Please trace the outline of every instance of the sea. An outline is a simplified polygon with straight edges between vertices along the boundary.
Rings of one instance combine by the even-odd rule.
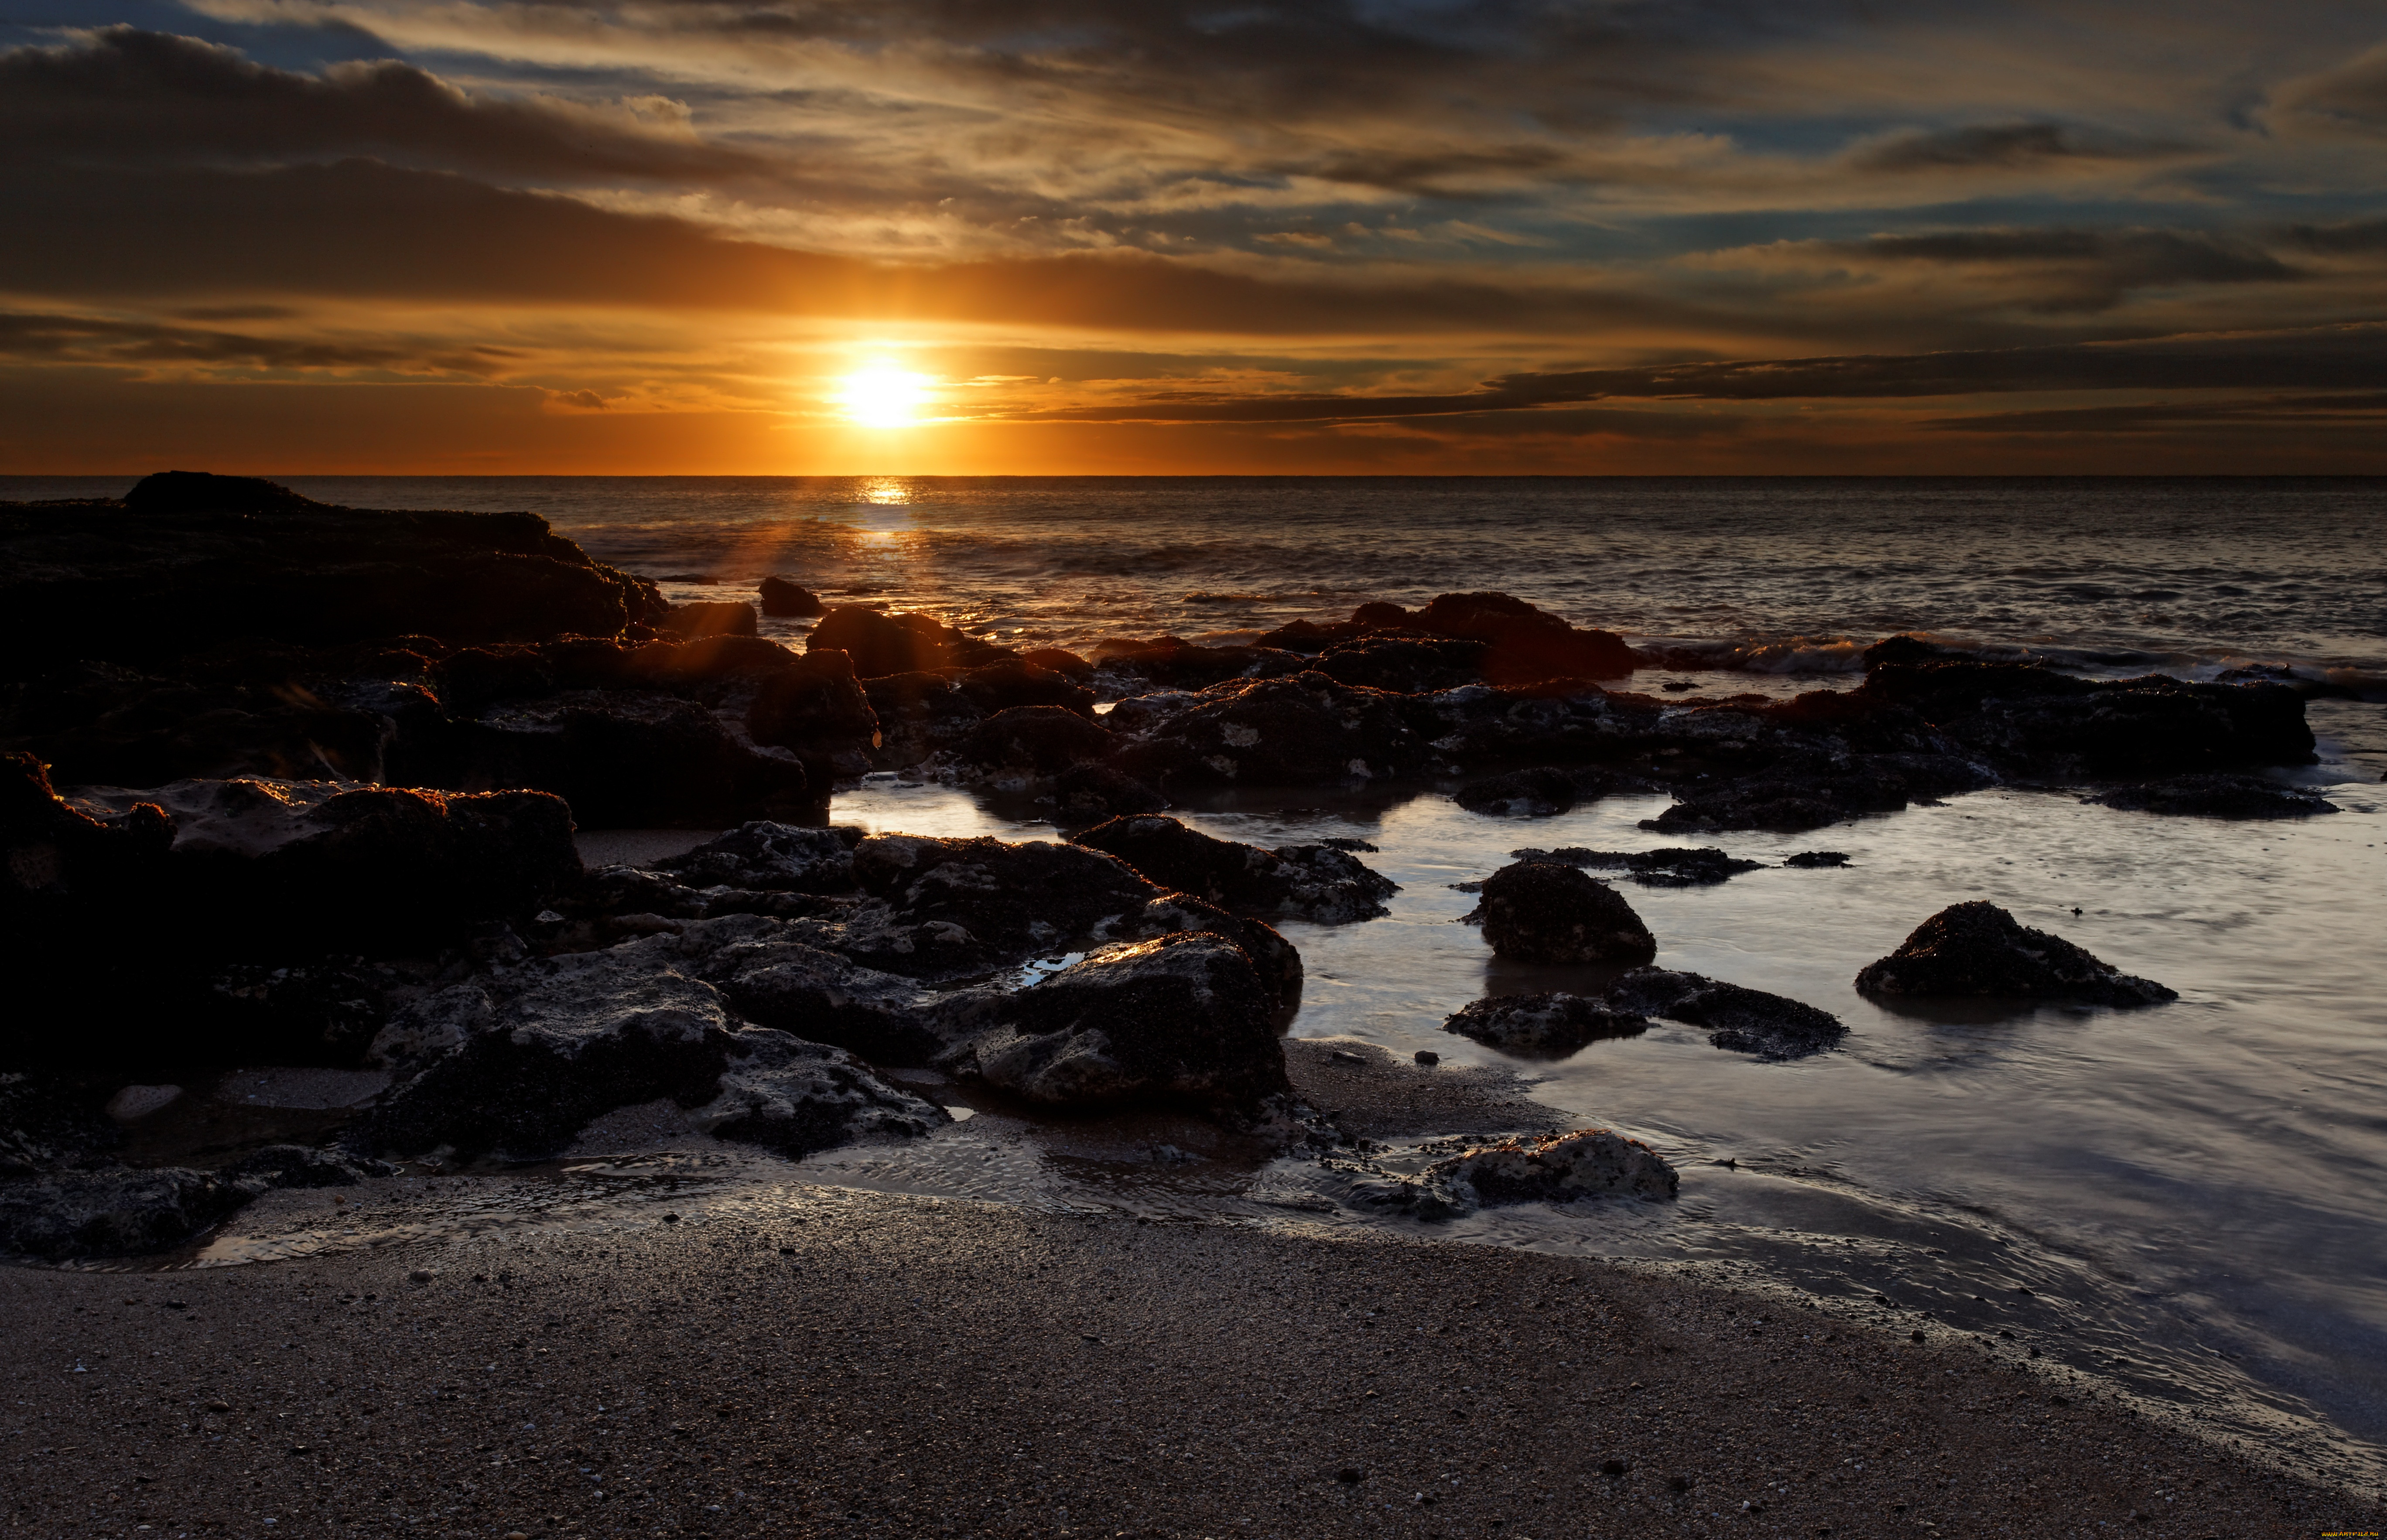
[[[1508,1069],[1565,1118],[1644,1138],[1684,1173],[1679,1201],[1498,1209],[1435,1224],[1370,1211],[1334,1171],[1161,1142],[1072,1143],[987,1106],[915,1148],[840,1152],[715,1186],[726,1215],[767,1179],[1172,1218],[1407,1233],[1424,1243],[1512,1246],[1672,1269],[1787,1293],[2079,1379],[2316,1477],[2387,1485],[2387,480],[2318,478],[287,478],[310,497],[361,507],[534,511],[600,559],[656,579],[674,600],[749,598],[774,573],[840,601],[921,611],[1003,643],[1094,650],[1117,637],[1243,641],[1294,618],[1341,619],[1359,602],[1491,588],[1623,635],[1653,660],[1633,687],[1681,699],[1850,688],[1867,645],[1895,632],[2093,676],[2278,677],[2307,685],[2319,763],[2277,775],[2328,797],[2338,814],[2285,824],[2166,817],[2084,805],[2071,790],[2005,787],[1804,834],[1711,837],[1763,866],[1716,887],[1622,889],[1659,939],[1658,961],[1824,1006],[1851,1029],[1841,1048],[1797,1063],[1758,1063],[1673,1024],[1555,1060],[1518,1061],[1441,1029],[1446,1016],[1483,994],[1601,985],[1593,974],[1504,965],[1459,918],[1475,901],[1461,890],[1528,846],[1628,850],[1680,842],[1641,828],[1666,797],[1614,796],[1538,821],[1468,814],[1439,787],[1236,790],[1177,810],[1213,834],[1264,844],[1348,837],[1400,888],[1387,917],[1342,928],[1287,923],[1308,973],[1293,1033]],[[1941,907],[1984,898],[2180,995],[2148,1009],[1865,1000],[1852,977]],[[890,774],[839,792],[832,817],[881,831],[1055,839],[1036,809]],[[557,1168],[581,1195],[448,1219],[613,1224],[657,1192],[700,1220],[701,1182],[684,1171],[656,1186],[633,1161]],[[115,496],[122,478],[0,478],[0,499]],[[203,1260],[244,1260],[341,1242],[221,1236]],[[1786,869],[1788,853],[1843,851],[1845,868]],[[764,632],[799,644],[807,622],[764,621]]]

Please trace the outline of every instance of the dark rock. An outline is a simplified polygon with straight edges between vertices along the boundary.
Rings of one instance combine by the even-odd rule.
[[[105,1153],[122,1143],[121,1129],[102,1111],[93,1096],[74,1083],[50,1075],[0,1072],[0,1179],[106,1161]]]
[[[872,677],[862,682],[882,738],[872,763],[887,768],[906,768],[957,748],[984,721],[985,711],[960,688],[957,673],[916,671]]]
[[[1144,940],[1185,931],[1199,931],[1220,937],[1244,951],[1268,999],[1272,1021],[1279,1030],[1289,1026],[1300,1004],[1305,971],[1298,950],[1264,921],[1237,915],[1182,892],[1171,892],[1151,901],[1142,909],[1108,926],[1106,934],[1121,940]]]
[[[793,1156],[859,1142],[881,1142],[924,1135],[951,1119],[942,1108],[894,1087],[843,1050],[771,1031],[749,1030],[734,1035],[717,1095],[696,1115],[716,1137],[769,1147]]]
[[[877,1065],[923,1066],[953,1044],[916,981],[864,966],[836,953],[794,939],[788,926],[765,918],[738,917],[691,924],[676,939],[633,943],[683,959],[677,966],[714,985],[738,1016],[749,1022],[849,1051]]]
[[[362,958],[333,956],[296,964],[234,963],[208,980],[211,1010],[193,1027],[202,1027],[217,1055],[281,1065],[348,1066],[359,1065],[385,1020],[385,978]]]
[[[1398,889],[1346,853],[1322,846],[1290,847],[1293,855],[1214,838],[1163,815],[1118,817],[1070,836],[1070,843],[1109,853],[1161,887],[1188,893],[1237,913],[1289,916],[1334,923],[1374,917],[1387,912],[1379,900]]]
[[[1160,812],[1169,806],[1168,801],[1148,786],[1107,765],[1090,764],[1068,768],[1055,778],[1053,799],[1063,821],[1092,822],[1115,816]]]
[[[1776,1059],[1805,1056],[1832,1046],[1846,1033],[1845,1026],[1833,1015],[1798,1001],[1686,972],[1643,966],[1617,980],[1607,991],[1606,1002],[1618,1010],[1668,1017],[1710,1029],[1710,1041],[1715,1047]]]
[[[2118,1006],[2155,1004],[2178,998],[2175,991],[2147,979],[2124,975],[2079,947],[2047,932],[2021,926],[2006,910],[1983,901],[1970,901],[1946,908],[1919,926],[1895,952],[1861,970],[1855,987],[1863,993],[1920,996],[1989,996],[2020,999],[2065,999]]]
[[[121,1168],[57,1172],[0,1182],[0,1253],[48,1260],[140,1255],[177,1245],[244,1206],[253,1195],[213,1173],[181,1168],[134,1170]]]
[[[160,785],[176,779],[263,776],[280,778],[383,779],[394,725],[382,712],[354,709],[300,686],[162,679],[101,663],[58,669],[0,698],[0,743],[33,752],[51,766],[58,784]]]
[[[1024,790],[1042,789],[1070,770],[1104,764],[1118,743],[1112,734],[1093,721],[1057,705],[1024,705],[1001,711],[981,722],[951,752],[951,762],[966,780],[999,789]]]
[[[1092,721],[1094,692],[1087,685],[1062,673],[1039,666],[1023,658],[1008,658],[958,671],[952,678],[960,690],[982,713],[991,716],[1014,708],[1040,706],[1059,708]]]
[[[147,474],[120,499],[127,509],[143,513],[300,513],[325,506],[276,483],[262,478],[217,474],[212,473],[170,471]]]
[[[1496,650],[1490,643],[1471,639],[1374,634],[1335,643],[1320,653],[1315,669],[1343,683],[1406,694],[1441,690],[1480,681],[1485,677],[1486,662]]]
[[[1108,934],[1108,928],[1141,910],[1163,891],[1123,864],[1092,849],[1042,842],[1010,843],[991,839],[946,839],[894,834],[865,839],[852,852],[856,880],[865,891],[887,903],[890,929],[875,939],[856,938],[842,949],[877,967],[915,977],[957,977],[1033,957],[1053,955]]]
[[[1304,667],[1304,660],[1292,653],[1258,647],[1203,647],[1171,636],[1140,641],[1110,637],[1097,646],[1097,668],[1103,674],[1119,675],[1164,689],[1202,689],[1232,680],[1275,678],[1295,674]]]
[[[1080,684],[1090,683],[1096,674],[1095,664],[1074,652],[1057,648],[1029,649],[1020,654],[1020,662],[1055,673]]]
[[[1291,1091],[1268,999],[1244,951],[1218,936],[1195,932],[1104,950],[1031,987],[975,1001],[985,1030],[948,1061],[954,1069],[1035,1103],[1071,1107],[1143,1104],[1181,1105],[1253,1113],[1264,1098]]]
[[[1514,1138],[1471,1149],[1431,1168],[1462,1201],[1492,1205],[1527,1202],[1564,1202],[1585,1197],[1629,1196],[1668,1201],[1676,1195],[1680,1179],[1670,1164],[1640,1142],[1606,1130],[1580,1130],[1572,1132]]]
[[[1971,762],[1926,756],[1795,756],[1761,774],[1678,792],[1682,800],[1642,827],[1667,833],[1707,832],[1745,829],[1799,832],[1868,814],[1900,811],[1911,802],[1994,784],[1995,776]]]
[[[1408,625],[1418,631],[1488,643],[1481,663],[1482,676],[1496,684],[1520,684],[1555,678],[1614,678],[1629,676],[1638,665],[1638,659],[1622,638],[1610,632],[1581,628],[1504,593],[1442,594],[1408,619]]]
[[[699,687],[801,670],[804,660],[779,643],[756,637],[725,634],[697,637],[683,642],[658,639],[625,650],[620,660],[620,678],[626,684],[660,687]],[[559,650],[551,644],[539,650],[550,656]]]
[[[1795,868],[1829,868],[1847,867],[1851,860],[1846,852],[1828,851],[1809,851],[1795,853],[1785,859],[1784,866]]]
[[[759,585],[758,599],[763,615],[777,618],[816,617],[824,614],[827,608],[822,600],[811,591],[787,579],[773,575],[764,577]]]
[[[1466,810],[1495,816],[1550,816],[1566,812],[1573,806],[1578,793],[1572,778],[1553,767],[1515,771],[1473,781],[1460,788],[1454,800]]]
[[[1562,964],[1614,962],[1642,964],[1655,956],[1654,938],[1620,893],[1570,866],[1540,862],[1518,862],[1485,878],[1475,917],[1481,920],[1486,940],[1497,955],[1525,962]]]
[[[866,679],[890,675],[981,666],[1017,656],[1009,650],[970,636],[921,613],[887,613],[862,606],[846,605],[830,608],[807,637],[808,653],[839,650],[850,656],[855,675]]]
[[[2121,810],[2167,814],[2253,820],[2299,818],[2338,813],[2338,807],[2325,797],[2251,775],[2211,774],[2176,777],[2150,784],[2123,788],[2084,800]]]
[[[1417,1050],[1413,1055],[1413,1061],[1421,1066],[1430,1067],[1437,1066],[1440,1062],[1440,1055],[1433,1051],[1425,1050]]]
[[[816,787],[825,788],[835,778],[862,775],[869,766],[869,754],[882,746],[881,727],[872,705],[845,655],[833,650],[803,656],[797,667],[772,675],[765,680],[746,712],[747,731],[756,744],[784,748],[794,753]]]
[[[1595,1040],[1636,1035],[1648,1028],[1646,1016],[1615,1009],[1603,1002],[1566,992],[1550,992],[1527,995],[1492,997],[1475,1001],[1446,1019],[1443,1029],[1511,1053],[1540,1056],[1561,1056],[1574,1053]]]
[[[1565,765],[1645,762],[1657,750],[1673,746],[1659,729],[1665,709],[1653,700],[1605,691],[1593,684],[1572,680],[1520,687],[1466,686],[1415,699],[1409,705],[1411,720],[1443,759],[1455,766],[1512,766],[1522,762]]]
[[[672,635],[688,639],[715,637],[759,637],[759,623],[754,606],[743,601],[697,601],[673,606],[656,624]]]
[[[1604,852],[1577,847],[1564,847],[1553,850],[1523,848],[1511,852],[1513,859],[1542,861],[1601,870],[1618,870],[1629,873],[1631,880],[1647,887],[1675,887],[1719,884],[1738,874],[1762,867],[1762,863],[1729,856],[1724,850],[1711,847],[1667,847],[1640,852]]]
[[[758,821],[747,823],[680,855],[652,863],[655,869],[675,874],[689,886],[701,888],[722,886],[744,890],[819,893],[846,891],[855,888],[851,845],[838,831]]]
[[[1401,697],[1341,685],[1312,672],[1290,677],[1221,685],[1197,693],[1168,693],[1122,701],[1109,715],[1111,729],[1125,739],[1116,760],[1122,770],[1168,789],[1174,783],[1291,787],[1362,781],[1408,774],[1422,765],[1427,748],[1404,719]]]
[[[1297,618],[1254,639],[1257,647],[1292,652],[1305,656],[1316,656],[1336,642],[1347,640],[1366,634],[1364,628],[1345,623],[1322,625]]]

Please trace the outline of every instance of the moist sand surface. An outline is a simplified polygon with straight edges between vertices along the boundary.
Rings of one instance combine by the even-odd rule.
[[[604,1233],[493,1236],[240,1268],[143,1274],[0,1269],[0,1380],[6,1383],[5,1532],[19,1535],[1009,1535],[1210,1536],[2074,1535],[2306,1536],[2385,1528],[2375,1506],[2292,1479],[2136,1413],[2080,1379],[2040,1375],[1947,1332],[1888,1333],[1787,1297],[1728,1292],[1648,1270],[1484,1247],[1235,1224],[1049,1214],[974,1203],[791,1185],[767,1209],[653,1219]]]

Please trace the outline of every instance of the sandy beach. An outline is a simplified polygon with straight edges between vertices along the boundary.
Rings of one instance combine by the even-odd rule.
[[[2305,1536],[2380,1529],[2379,1510],[2260,1468],[2130,1411],[2070,1377],[2042,1377],[1936,1327],[1866,1326],[1811,1305],[1499,1249],[1075,1217],[808,1187],[766,1216],[662,1218],[633,1231],[398,1249],[259,1267],[162,1274],[0,1271],[9,1418],[7,1533],[30,1535],[736,1535],[794,1534],[1628,1536],[1653,1534]]]

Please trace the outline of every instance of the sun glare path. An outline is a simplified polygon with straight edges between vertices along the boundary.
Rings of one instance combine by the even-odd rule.
[[[927,398],[928,378],[917,373],[884,368],[861,371],[847,377],[840,398],[850,419],[862,425],[877,427],[899,427],[916,424]]]

